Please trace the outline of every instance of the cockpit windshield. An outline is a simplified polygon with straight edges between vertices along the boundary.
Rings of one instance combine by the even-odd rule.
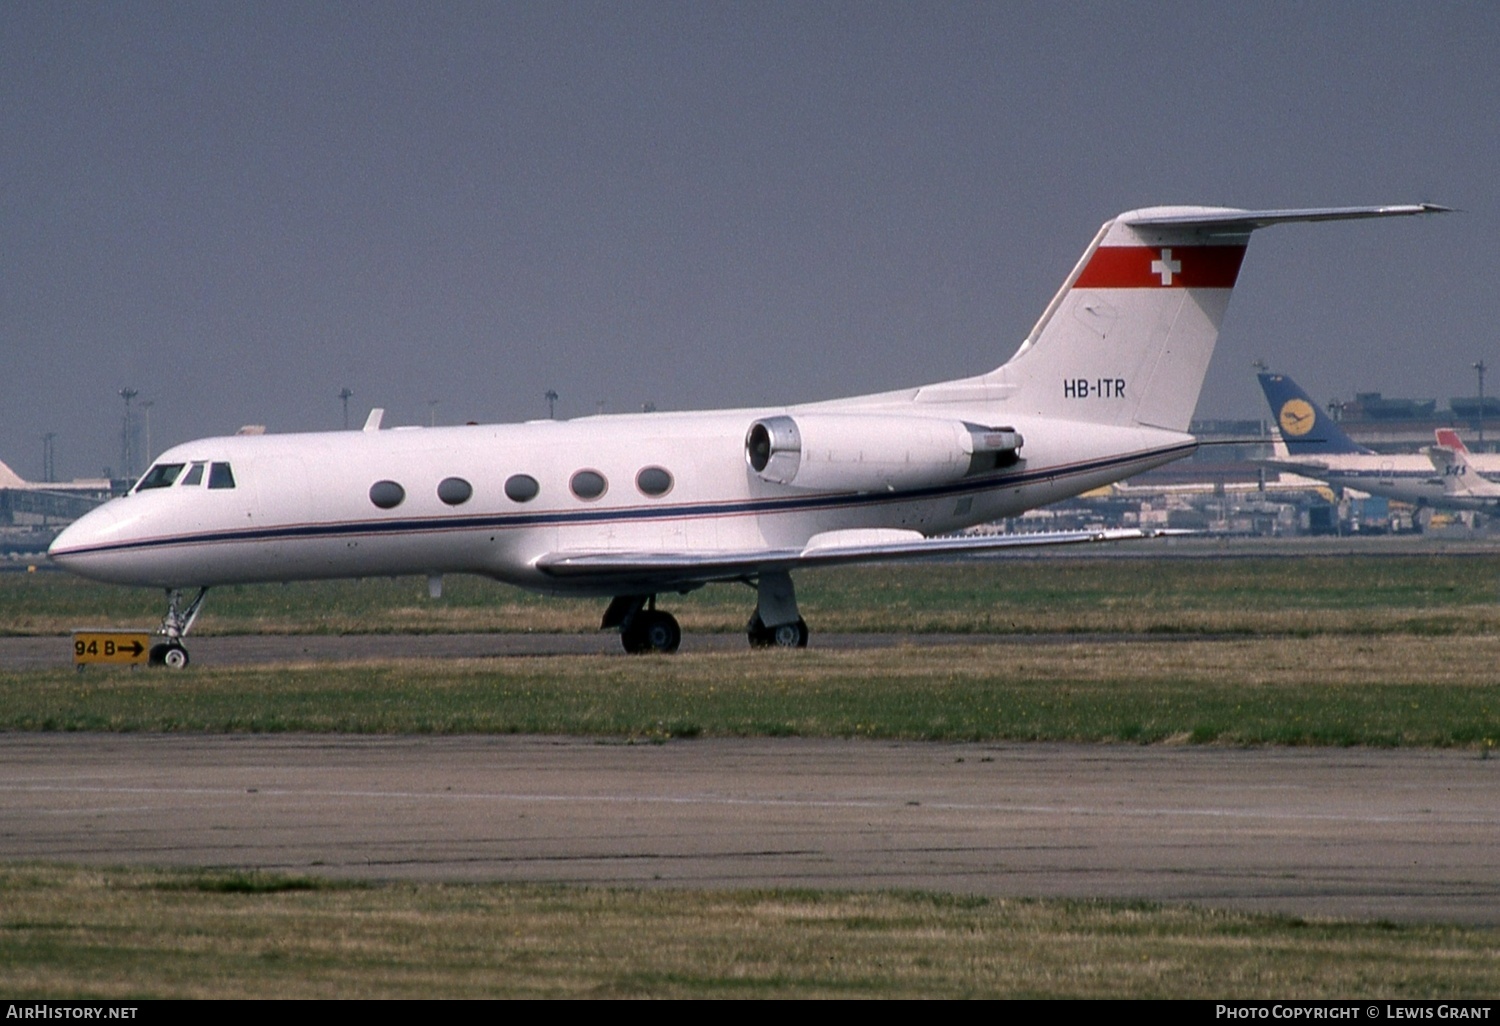
[[[185,487],[200,486],[207,470],[207,488],[212,489],[234,489],[237,485],[229,462],[192,462],[191,467],[184,463],[164,463],[153,466],[140,480],[134,488],[135,492],[172,487],[175,483]],[[184,467],[189,467],[187,474],[182,474]]]
[[[153,466],[141,479],[134,490],[138,492],[150,489],[170,487],[176,480],[185,465],[181,463],[164,463]]]

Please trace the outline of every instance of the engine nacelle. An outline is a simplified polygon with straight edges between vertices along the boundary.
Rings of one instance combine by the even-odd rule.
[[[902,490],[939,485],[1017,464],[1023,439],[1012,428],[983,426],[957,420],[880,414],[814,413],[766,417],[752,424],[746,436],[746,459],[752,471],[764,481],[811,490],[864,492]]]

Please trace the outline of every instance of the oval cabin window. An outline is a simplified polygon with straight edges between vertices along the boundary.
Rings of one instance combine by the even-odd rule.
[[[380,509],[392,509],[398,506],[404,501],[405,493],[401,485],[393,481],[387,480],[381,480],[371,486],[369,493],[370,501]]]
[[[449,477],[441,481],[437,488],[438,497],[444,503],[451,506],[455,506],[465,503],[471,498],[473,491],[472,485],[466,480],[458,477]]]
[[[504,485],[504,491],[507,497],[518,503],[524,503],[536,497],[539,493],[539,484],[535,478],[525,474],[518,474],[510,477]]]
[[[606,479],[598,472],[591,470],[582,470],[574,474],[570,482],[570,488],[574,495],[581,499],[588,500],[596,499],[605,493],[607,486]]]
[[[673,477],[668,471],[661,467],[653,466],[642,469],[637,475],[636,484],[639,490],[644,494],[651,497],[659,497],[666,494],[673,487]]]

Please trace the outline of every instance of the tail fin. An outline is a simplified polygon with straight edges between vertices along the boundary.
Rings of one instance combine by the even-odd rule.
[[[1481,500],[1487,505],[1500,501],[1500,485],[1476,473],[1467,459],[1468,451],[1461,443],[1456,447],[1449,445],[1442,436],[1449,435],[1456,441],[1456,435],[1450,430],[1439,430],[1439,445],[1424,449],[1436,471],[1441,475],[1445,496],[1452,499]]]
[[[1371,454],[1372,450],[1355,443],[1330,416],[1319,409],[1316,403],[1289,377],[1262,372],[1258,378],[1289,453],[1293,457],[1314,454]]]
[[[1408,215],[1442,211],[1441,207],[1418,206],[1259,211],[1201,207],[1158,207],[1126,212],[1105,224],[1011,361],[979,380],[994,394],[1009,397],[1015,411],[1103,424],[1139,424],[1186,432],[1252,231],[1278,223]]]
[[[1440,428],[1435,430],[1435,438],[1438,446],[1451,449],[1457,452],[1467,454],[1469,451],[1455,429]]]
[[[19,488],[24,486],[28,483],[18,475],[7,465],[2,461],[0,461],[0,488]]]

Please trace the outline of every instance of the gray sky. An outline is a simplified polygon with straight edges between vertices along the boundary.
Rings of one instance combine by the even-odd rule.
[[[992,369],[1012,353],[1102,221],[1123,209],[1165,202],[1261,207],[1435,201],[1464,209],[1443,219],[1271,228],[1253,241],[1198,410],[1200,416],[1265,416],[1250,364],[1260,356],[1325,399],[1367,390],[1438,399],[1475,392],[1474,360],[1500,365],[1496,185],[1500,156],[1500,8],[1493,3],[1229,4],[891,3],[76,3],[9,0],[0,12],[0,457],[26,476],[41,477],[42,434],[55,431],[58,475],[92,475],[119,462],[123,386],[152,401],[152,448],[260,422],[277,431],[340,427],[339,388],[352,387],[351,422],[382,404],[389,424],[542,417],[548,387],[560,392],[559,415],[614,411],[795,402],[913,385]]]

